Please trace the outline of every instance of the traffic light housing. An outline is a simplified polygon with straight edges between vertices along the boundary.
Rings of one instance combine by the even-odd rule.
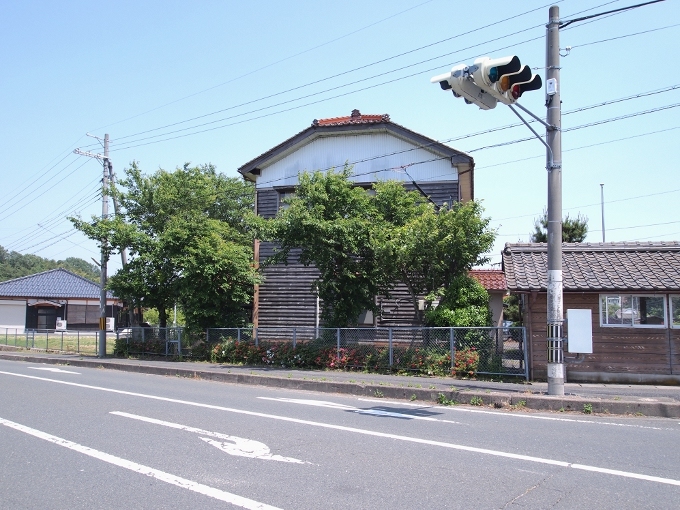
[[[529,66],[521,64],[520,60],[517,56],[513,55],[491,60],[488,56],[476,59],[471,69],[473,78],[476,84],[504,104],[512,104],[518,100],[524,92],[542,88],[542,81],[539,75],[533,74]]]
[[[494,109],[497,103],[497,99],[475,83],[470,75],[468,66],[463,65],[459,65],[452,68],[451,72],[430,78],[432,83],[439,83],[442,90],[452,90],[454,97],[461,97],[469,104],[474,104],[483,110]]]
[[[517,56],[513,55],[495,59],[484,57],[476,59],[473,66],[460,65],[453,67],[450,73],[433,77],[430,82],[438,82],[444,91],[451,89],[455,97],[463,97],[468,104],[475,104],[481,108],[486,110],[494,108],[499,101],[507,105],[513,104],[521,97],[524,92],[541,89],[542,81],[539,75],[533,74],[530,67],[522,64]]]

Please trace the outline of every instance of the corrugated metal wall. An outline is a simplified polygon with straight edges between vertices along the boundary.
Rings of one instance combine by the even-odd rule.
[[[417,181],[456,181],[458,177],[456,168],[452,166],[449,158],[442,156],[386,133],[364,134],[320,137],[270,165],[261,169],[261,174],[257,180],[256,188],[266,188],[284,186],[295,186],[299,172],[342,168],[346,161],[354,165],[354,182],[371,182],[390,179],[408,181],[412,180],[399,167],[415,164],[407,168],[408,173]]]

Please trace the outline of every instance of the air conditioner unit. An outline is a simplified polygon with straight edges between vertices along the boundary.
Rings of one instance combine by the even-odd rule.
[[[56,321],[56,325],[55,330],[58,331],[66,331],[67,329],[67,322],[66,320],[58,319]]]
[[[111,332],[115,331],[115,318],[111,317],[107,317],[106,320],[106,331],[110,331]]]

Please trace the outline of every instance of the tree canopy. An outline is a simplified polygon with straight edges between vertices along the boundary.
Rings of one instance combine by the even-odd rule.
[[[88,222],[78,218],[71,218],[76,228],[105,246],[109,254],[127,248],[130,252],[130,259],[124,267],[109,279],[108,287],[119,296],[135,305],[158,309],[160,327],[167,325],[167,312],[176,302],[180,303],[189,327],[198,328],[241,325],[246,321],[244,306],[251,302],[254,283],[259,282],[252,261],[252,240],[246,225],[246,216],[252,212],[254,195],[253,186],[237,178],[229,178],[217,173],[212,164],[193,168],[187,164],[171,173],[161,169],[150,175],[144,175],[135,162],[125,171],[126,176],[111,192],[119,202],[121,209],[117,217],[103,219],[94,217]]]
[[[578,243],[583,242],[587,236],[588,228],[588,218],[579,213],[576,218],[570,218],[568,214],[562,221],[562,242]],[[530,242],[543,243],[547,243],[547,231],[548,227],[547,210],[544,210],[542,216],[534,221],[534,231],[531,235]]]
[[[53,260],[45,258],[32,254],[22,254],[15,251],[8,251],[0,245],[0,281],[4,281],[54,269],[61,268],[65,269],[98,283],[100,273],[97,266],[79,258],[73,257],[69,257],[63,260]]]
[[[482,255],[490,249],[495,235],[488,228],[489,220],[481,217],[482,209],[477,202],[459,203],[437,210],[417,192],[406,190],[402,183],[395,181],[378,182],[373,185],[373,194],[351,182],[352,170],[347,166],[340,171],[301,173],[295,195],[288,200],[288,207],[279,211],[277,217],[261,224],[260,231],[264,239],[280,243],[280,252],[271,262],[285,261],[294,247],[300,249],[299,262],[316,266],[321,272],[315,287],[323,301],[322,318],[329,327],[353,325],[364,310],[377,311],[375,296],[388,294],[399,283],[403,283],[410,293],[416,315],[415,321],[422,321],[422,313],[416,303],[420,296],[429,296],[428,305],[434,298],[434,294],[448,287],[454,280],[472,267],[488,260]]]

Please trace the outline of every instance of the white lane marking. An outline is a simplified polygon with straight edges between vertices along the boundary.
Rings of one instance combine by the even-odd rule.
[[[417,420],[437,422],[443,423],[460,424],[460,422],[429,417],[417,416],[408,414],[372,409],[363,409],[352,406],[326,401],[298,399],[263,397],[257,397],[258,399],[275,401],[320,407],[342,410],[366,415],[381,416]]]
[[[378,402],[383,404],[412,406],[423,409],[428,408],[446,409],[452,411],[495,415],[500,416],[553,421],[572,422],[599,425],[603,425],[635,428],[657,430],[669,430],[676,431],[679,429],[664,427],[658,427],[628,424],[571,418],[562,418],[518,413],[489,411],[478,409],[472,409],[464,407],[440,406],[433,405],[431,406],[425,406],[421,404],[414,404],[402,402],[392,402],[380,400],[360,398],[357,400],[368,402]]]
[[[257,417],[265,418],[335,430],[350,432],[376,437],[380,437],[465,451],[512,459],[596,472],[660,483],[680,486],[680,480],[658,477],[636,473],[579,464],[572,464],[567,462],[499,451],[449,443],[393,434],[300,419],[283,416],[231,408],[215,405],[157,396],[83,384],[15,373],[0,371],[1,374],[37,380],[119,394],[210,409]]]
[[[260,510],[280,510],[278,508],[205,485],[115,456],[79,444],[5,419],[0,418],[0,424],[55,444],[78,452],[108,463],[130,470],[191,491],[247,509]]]
[[[48,371],[56,373],[63,373],[80,375],[80,373],[71,371],[63,370],[58,368],[50,367],[28,367],[26,368],[38,370]]]
[[[215,441],[208,438],[202,437],[200,439],[211,445],[216,447],[230,455],[276,461],[303,464],[305,463],[301,460],[272,454],[269,447],[265,444],[257,441],[224,434],[205,430],[175,423],[123,412],[113,411],[110,414],[177,429],[195,433],[200,435],[214,437],[225,441]]]

